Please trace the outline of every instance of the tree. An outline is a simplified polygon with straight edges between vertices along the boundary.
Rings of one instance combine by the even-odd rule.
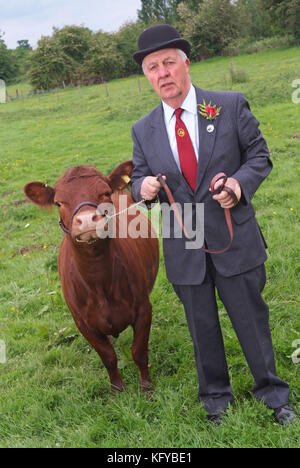
[[[66,26],[61,29],[53,28],[54,33],[53,36],[53,40],[56,40],[63,53],[70,57],[73,60],[79,63],[82,63],[89,48],[89,42],[91,38],[92,34],[91,30],[85,27],[81,26],[76,26],[72,25],[70,26]]]
[[[138,10],[138,19],[146,24],[148,24],[154,21],[159,21],[165,23],[172,24],[179,20],[178,8],[180,4],[185,4],[192,12],[198,9],[199,5],[204,0],[141,0],[142,6],[141,10]]]
[[[138,19],[146,24],[147,24],[154,19],[155,19],[153,3],[153,0],[141,0],[142,7],[141,10],[138,10]]]
[[[233,3],[229,0],[204,0],[199,6],[196,12],[192,11],[183,3],[179,5],[178,10],[181,21],[181,29],[184,37],[191,43],[192,47],[191,57],[195,60],[199,60],[220,54],[225,47],[234,39],[238,36],[238,29],[236,26],[236,9]]]
[[[299,43],[300,41],[300,0],[261,0],[263,6],[270,16],[272,29],[273,34],[286,34],[287,32],[293,34]]]
[[[76,65],[72,59],[62,50],[58,42],[54,39],[47,36],[43,36],[38,42],[38,46],[37,49],[33,51],[30,61],[30,67],[29,74],[30,82],[37,88],[49,89],[57,86],[61,86],[63,82],[70,83],[77,78],[76,71]]]
[[[257,40],[272,35],[271,22],[271,18],[267,10],[264,8],[261,0],[237,0],[236,3],[237,25],[239,29],[239,37],[246,38],[250,40]]]
[[[187,0],[183,3],[187,3],[186,4],[191,11],[197,11],[199,6],[199,4],[203,2],[203,0]],[[183,2],[178,2],[181,3]]]
[[[94,34],[91,39],[89,51],[87,52],[85,61],[82,69],[84,78],[96,82],[100,82],[103,80],[110,80],[124,76],[125,68],[125,62],[118,48],[117,37],[113,34],[105,33],[100,31],[100,32]]]
[[[300,44],[300,0],[290,0],[288,4],[286,21],[287,31],[293,34],[298,44]]]
[[[19,40],[18,42],[17,40],[18,46],[17,48],[23,49],[29,51],[27,50],[32,50],[32,49],[31,45],[30,45],[28,40]]]
[[[267,11],[270,16],[271,20],[272,32],[274,34],[280,34],[284,32],[286,21],[286,15],[288,7],[290,0],[261,0],[263,8]]]
[[[115,35],[116,41],[117,49],[122,57],[124,62],[124,73],[126,76],[140,72],[140,68],[137,64],[133,59],[133,54],[137,49],[137,42],[139,36],[145,28],[145,24],[139,21],[135,22],[129,22],[124,24]]]
[[[21,81],[27,78],[26,75],[29,69],[30,65],[30,56],[32,49],[30,45],[28,40],[20,40],[16,42],[18,43],[18,45],[15,50],[12,50],[12,54],[14,58],[14,60],[18,67],[18,75],[16,76],[16,80]]]
[[[177,8],[179,1],[177,0],[153,0],[153,8],[155,19],[161,20],[162,22],[167,23],[171,23],[173,19],[174,21],[174,16],[176,16]]]
[[[8,50],[3,38],[3,32],[2,34],[0,30],[0,78],[8,83],[12,82],[18,72],[18,67],[15,61],[13,56],[12,51]]]
[[[92,32],[87,28],[80,26],[74,26],[70,25],[61,29],[53,28],[53,33],[52,37],[47,36],[42,38],[38,43],[38,48],[31,54],[29,76],[32,84],[37,88],[42,88],[46,89],[58,86],[62,86],[62,84],[73,84],[80,79],[81,71],[81,66],[89,49]]]

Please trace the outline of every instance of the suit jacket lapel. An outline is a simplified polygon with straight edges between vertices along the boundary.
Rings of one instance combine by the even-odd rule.
[[[199,190],[212,155],[214,147],[217,130],[217,125],[218,119],[211,121],[202,116],[198,112],[199,143],[199,154],[197,176],[196,188],[195,193]],[[197,104],[203,103],[204,98],[208,104],[209,98],[207,99],[204,91],[196,87]],[[208,131],[208,125],[212,125],[214,128],[212,132]]]

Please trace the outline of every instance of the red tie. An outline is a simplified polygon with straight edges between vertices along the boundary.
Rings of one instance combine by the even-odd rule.
[[[175,130],[178,150],[181,169],[182,173],[189,184],[193,191],[195,191],[196,184],[197,170],[197,161],[195,153],[190,136],[186,127],[184,123],[180,117],[184,109],[179,108],[175,110],[176,121]]]

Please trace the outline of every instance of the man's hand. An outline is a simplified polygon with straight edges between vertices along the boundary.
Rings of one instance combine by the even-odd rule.
[[[228,208],[228,209],[232,208],[236,205],[233,200],[229,193],[223,190],[220,194],[213,195],[213,199],[219,202],[220,206],[223,208]],[[238,201],[239,201],[241,197],[241,188],[239,183],[236,179],[232,178],[228,178],[226,182],[225,186],[229,187],[236,194]],[[222,184],[222,180],[216,182],[215,187],[214,185],[214,190],[217,190]]]
[[[155,199],[158,193],[161,188],[161,185],[157,178],[152,176],[148,176],[147,178],[146,176],[141,186],[141,195],[144,200],[149,201]],[[165,176],[162,177],[166,180]]]

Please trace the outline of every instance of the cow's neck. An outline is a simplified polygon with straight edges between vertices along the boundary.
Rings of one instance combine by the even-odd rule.
[[[98,289],[99,285],[104,289],[108,291],[111,287],[113,270],[113,261],[111,243],[109,239],[105,239],[93,247],[77,246],[72,243],[73,256],[78,272],[91,289]]]

